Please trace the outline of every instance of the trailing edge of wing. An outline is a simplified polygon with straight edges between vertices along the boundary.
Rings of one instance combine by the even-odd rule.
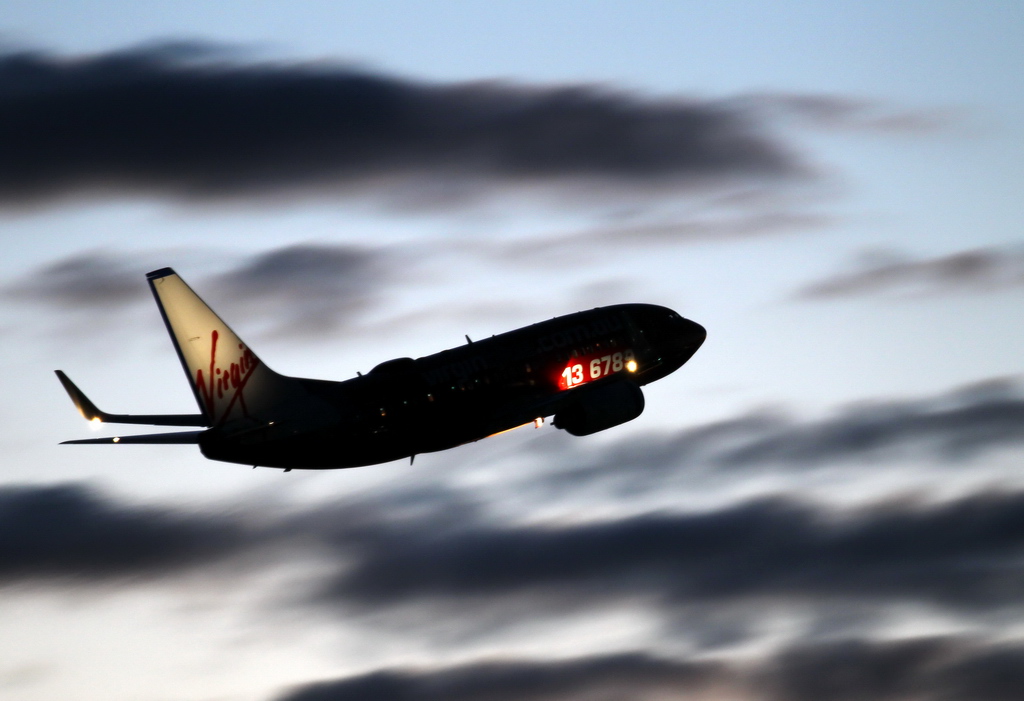
[[[197,444],[203,431],[187,431],[183,432],[156,434],[135,435],[64,441],[60,444]]]
[[[136,424],[167,426],[208,426],[209,422],[202,414],[186,415],[174,414],[162,415],[137,415],[113,414],[102,411],[77,387],[63,371],[57,369],[55,373],[78,410],[85,419],[92,421],[99,421],[107,423]],[[75,442],[96,442],[91,440]]]

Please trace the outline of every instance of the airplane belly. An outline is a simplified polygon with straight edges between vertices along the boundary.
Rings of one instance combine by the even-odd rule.
[[[279,441],[259,446],[230,446],[200,442],[200,451],[209,459],[255,466],[306,469],[328,469],[358,467],[391,461],[406,457],[411,453],[403,446],[393,443],[389,444],[365,442],[358,443],[322,440],[296,440],[292,441]]]

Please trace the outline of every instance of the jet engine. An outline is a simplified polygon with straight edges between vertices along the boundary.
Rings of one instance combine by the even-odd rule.
[[[572,391],[578,397],[576,402],[555,414],[553,422],[555,427],[562,429],[575,436],[586,436],[627,422],[639,417],[645,406],[644,396],[639,386],[626,379],[617,379],[611,382],[598,384],[590,387],[582,387]]]

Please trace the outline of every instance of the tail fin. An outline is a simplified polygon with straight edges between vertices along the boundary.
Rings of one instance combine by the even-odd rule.
[[[261,362],[249,348],[170,267],[147,273],[147,278],[200,408],[210,425],[214,426],[241,419],[265,422],[275,420],[273,413],[289,379],[277,374]]]

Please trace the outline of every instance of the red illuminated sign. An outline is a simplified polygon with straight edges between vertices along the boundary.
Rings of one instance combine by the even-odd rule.
[[[596,354],[574,358],[562,369],[558,379],[558,387],[563,390],[572,388],[622,371],[635,372],[636,368],[635,356],[631,348],[623,351],[600,355]]]

